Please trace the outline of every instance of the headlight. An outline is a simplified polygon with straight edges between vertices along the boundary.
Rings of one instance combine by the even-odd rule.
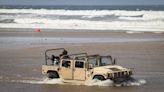
[[[112,78],[113,78],[113,77],[112,73],[108,73],[108,77],[109,79]]]

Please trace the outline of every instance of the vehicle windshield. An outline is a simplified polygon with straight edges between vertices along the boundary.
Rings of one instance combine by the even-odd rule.
[[[100,60],[99,66],[112,65],[113,64],[112,59],[112,57],[110,56],[102,56],[101,55]]]
[[[112,61],[112,57],[110,56],[98,56],[100,57],[96,57],[88,58],[89,64],[93,67],[97,67],[101,66],[112,65],[114,63]]]

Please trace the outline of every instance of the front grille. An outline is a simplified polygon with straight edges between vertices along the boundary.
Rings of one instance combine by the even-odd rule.
[[[124,76],[124,72],[118,72],[114,73],[114,78],[123,77]]]
[[[132,71],[120,71],[122,72],[118,72],[110,73],[108,74],[108,78],[111,79],[123,78],[127,78],[131,76],[132,75]]]
[[[129,71],[124,71],[122,72],[116,72],[112,74],[112,77],[115,78],[120,78],[129,76],[133,73],[131,71],[127,72]]]
[[[121,72],[121,75],[124,75],[124,72]]]
[[[117,76],[117,73],[114,73],[114,78],[118,77]]]

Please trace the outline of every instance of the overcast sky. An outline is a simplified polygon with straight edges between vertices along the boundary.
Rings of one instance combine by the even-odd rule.
[[[164,5],[164,0],[0,0],[0,4],[3,5]]]

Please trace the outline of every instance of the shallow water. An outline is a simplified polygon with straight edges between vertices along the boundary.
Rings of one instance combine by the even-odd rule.
[[[25,92],[28,92],[30,90],[36,91],[44,92],[46,90],[48,92],[53,91],[57,92],[59,91],[63,92],[65,91],[69,92],[71,91],[75,92],[80,90],[78,89],[81,89],[80,92],[84,92],[89,90],[92,91],[100,92],[101,91],[113,90],[113,91],[118,88],[119,89],[124,89],[126,88],[127,90],[132,88],[141,87],[145,85],[146,85],[146,80],[142,79],[135,79],[135,81],[131,81],[125,82],[121,84],[114,84],[111,80],[107,80],[103,81],[97,80],[88,81],[83,85],[76,84],[64,83],[59,79],[49,79],[44,77],[38,80],[31,79],[29,80],[11,80],[9,79],[5,81],[7,82],[0,82],[0,86],[3,92],[4,91],[9,91],[13,90],[13,92],[17,92],[19,90],[23,90],[23,88]],[[12,89],[7,89],[5,88],[9,87]],[[29,88],[26,88],[27,87]]]
[[[15,35],[15,37],[7,37],[3,36],[0,40],[3,44],[0,44],[0,90],[3,92],[30,92],[28,91],[37,92],[87,92],[110,92],[108,91],[115,92],[163,92],[164,84],[164,47],[163,34],[138,34],[134,35],[130,34],[118,34],[114,35],[112,34],[103,38],[104,37],[98,37],[93,35],[89,41],[89,37],[82,37],[82,36],[77,39],[73,39],[74,37],[67,39],[65,39],[70,37],[66,36],[63,36],[64,39],[62,39],[64,44],[60,43],[55,43],[61,40],[59,39],[50,39],[47,36],[47,40],[41,44],[40,41],[40,37],[32,39],[34,37],[19,37],[19,35]],[[70,52],[74,53],[81,52],[87,52],[93,54],[97,54],[97,53],[105,55],[111,54],[113,56],[117,58],[117,64],[133,69],[134,73],[133,77],[137,80],[136,81],[124,83],[124,86],[118,85],[113,85],[112,81],[109,80],[105,81],[100,81],[94,80],[89,82],[84,85],[73,85],[65,84],[58,79],[56,80],[51,80],[44,78],[41,72],[41,65],[45,63],[44,60],[44,50],[52,48],[57,48],[62,47],[66,48]],[[86,43],[77,42],[79,39]],[[30,44],[32,43],[36,43],[39,45]],[[68,41],[69,43],[65,43],[64,41]],[[51,44],[47,44],[48,42],[53,43]],[[76,41],[77,43],[70,43]],[[118,42],[122,40],[124,42]],[[93,40],[97,43],[92,42]],[[32,45],[33,47],[29,47]],[[33,35],[33,33],[30,34]],[[93,39],[96,38],[96,40]],[[16,34],[18,33],[13,33]]]

